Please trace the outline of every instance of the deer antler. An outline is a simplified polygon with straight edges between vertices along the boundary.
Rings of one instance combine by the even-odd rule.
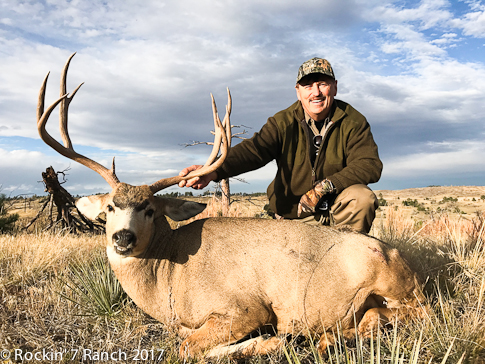
[[[65,65],[62,72],[60,92],[60,98],[57,100],[44,111],[45,95],[46,86],[49,75],[49,72],[45,78],[40,90],[37,109],[37,126],[39,134],[44,142],[59,153],[66,157],[82,164],[101,175],[109,184],[113,188],[120,183],[115,173],[114,157],[112,164],[112,168],[108,169],[96,162],[74,151],[68,132],[68,109],[71,101],[83,83],[80,84],[73,92],[70,97],[66,92],[66,86],[67,74],[70,62],[76,53],[70,56]],[[59,115],[60,131],[64,144],[63,146],[47,133],[45,126],[51,113],[60,102],[60,111]]]
[[[45,143],[62,155],[77,162],[82,164],[101,175],[109,184],[114,189],[120,182],[115,173],[115,165],[113,157],[112,169],[108,169],[96,162],[74,151],[68,132],[68,109],[71,101],[83,83],[80,84],[73,92],[70,97],[66,92],[66,86],[67,74],[70,62],[75,53],[70,56],[63,69],[61,80],[60,97],[44,111],[45,95],[46,86],[49,75],[49,72],[45,78],[40,90],[37,109],[37,125],[39,134]],[[228,88],[228,103],[226,107],[226,115],[221,123],[214,99],[211,94],[214,118],[215,130],[215,139],[213,149],[207,161],[203,167],[183,177],[178,176],[162,179],[150,185],[151,192],[155,193],[172,185],[177,184],[181,181],[208,174],[217,169],[223,162],[227,154],[231,141],[231,127],[230,123],[231,103],[231,96]],[[60,111],[59,115],[60,123],[60,131],[64,146],[54,139],[46,130],[46,124],[51,113],[60,103]],[[222,143],[222,147],[221,156],[216,160],[218,154]]]
[[[203,167],[197,170],[191,172],[185,176],[176,176],[162,179],[150,185],[150,189],[154,194],[159,191],[170,186],[177,184],[181,181],[209,174],[222,165],[227,155],[231,142],[231,133],[230,116],[232,108],[232,101],[229,89],[227,89],[228,98],[228,102],[226,106],[226,113],[222,123],[219,117],[214,97],[211,95],[215,130],[215,134],[212,152]],[[221,155],[216,161],[216,157],[221,149]]]

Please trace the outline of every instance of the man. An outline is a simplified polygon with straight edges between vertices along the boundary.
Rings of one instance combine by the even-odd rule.
[[[297,77],[296,90],[298,101],[286,109],[279,112],[269,119],[259,132],[252,137],[231,148],[225,161],[219,169],[209,175],[181,182],[180,187],[204,188],[212,180],[217,181],[259,168],[276,159],[278,168],[275,178],[267,189],[270,206],[278,218],[297,219],[307,223],[335,225],[348,225],[358,231],[369,232],[378,206],[377,197],[366,185],[379,180],[383,166],[378,155],[378,150],[365,117],[348,104],[335,98],[337,91],[337,81],[330,63],[325,59],[313,58],[300,66]],[[179,173],[183,176],[201,166],[190,166]]]

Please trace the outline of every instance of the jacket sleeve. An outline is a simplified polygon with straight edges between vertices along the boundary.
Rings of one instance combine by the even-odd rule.
[[[371,183],[377,182],[380,178],[383,166],[378,154],[378,148],[373,138],[370,126],[365,118],[357,123],[353,123],[347,135],[347,140],[345,150],[346,162],[343,169],[327,177],[332,182],[338,193],[342,192],[343,189],[355,184],[363,184],[367,185]]]
[[[255,133],[251,138],[244,140],[230,149],[226,158],[222,166],[217,169],[218,181],[222,179],[231,177],[260,168],[278,157],[281,149],[281,140],[279,131],[275,119],[271,117],[259,132]]]

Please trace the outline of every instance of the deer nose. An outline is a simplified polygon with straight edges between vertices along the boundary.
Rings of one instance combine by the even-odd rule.
[[[114,244],[115,244],[120,247],[133,247],[135,244],[137,239],[135,234],[131,231],[126,229],[123,229],[113,234],[112,239]]]

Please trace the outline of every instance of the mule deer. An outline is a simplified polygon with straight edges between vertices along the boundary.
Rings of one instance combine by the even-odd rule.
[[[375,238],[346,229],[308,226],[295,221],[242,218],[211,218],[198,220],[172,231],[166,216],[178,221],[193,217],[206,208],[203,204],[159,197],[154,193],[195,175],[162,179],[151,185],[133,186],[119,182],[114,167],[108,169],[74,151],[67,131],[67,115],[69,103],[79,87],[70,96],[66,95],[66,78],[71,56],[64,67],[61,86],[61,97],[44,112],[46,77],[40,91],[37,115],[39,132],[42,139],[59,153],[84,165],[100,174],[112,186],[112,193],[81,198],[76,205],[87,216],[93,219],[102,211],[106,212],[107,255],[113,270],[127,293],[142,310],[163,323],[174,325],[185,339],[180,347],[180,355],[208,357],[231,354],[245,356],[270,352],[282,346],[284,335],[300,334],[320,337],[319,349],[323,351],[332,342],[330,333],[339,325],[347,338],[355,335],[355,324],[359,333],[366,336],[381,323],[419,313],[421,295],[415,274],[396,250]],[[213,110],[216,132],[213,153],[198,175],[215,170],[224,160],[229,146],[231,99],[229,91],[225,117],[221,123],[213,98]],[[64,147],[47,133],[45,127],[50,114],[59,102],[61,111],[61,131]],[[272,328],[272,336],[264,335],[244,340],[250,333]],[[216,159],[221,147],[221,157]]]

